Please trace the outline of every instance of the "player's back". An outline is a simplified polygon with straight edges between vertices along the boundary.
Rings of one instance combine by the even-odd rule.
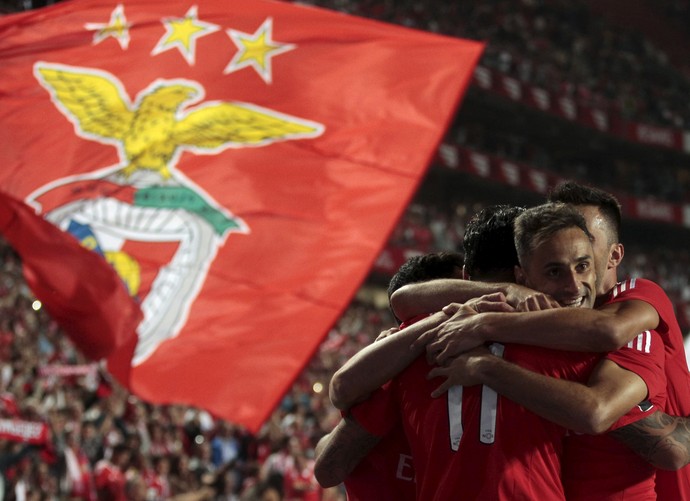
[[[565,499],[560,476],[560,460],[565,429],[538,416],[487,388],[478,386],[452,389],[443,397],[432,399],[429,394],[441,383],[440,379],[426,381],[426,375],[431,368],[421,357],[398,377],[395,386],[407,435],[411,446],[416,475],[417,499],[421,501],[469,500],[510,501],[543,499],[553,501]],[[502,355],[508,360],[540,373],[578,381],[585,381],[600,356],[590,354],[565,352],[507,344]],[[503,345],[494,345],[500,351]]]

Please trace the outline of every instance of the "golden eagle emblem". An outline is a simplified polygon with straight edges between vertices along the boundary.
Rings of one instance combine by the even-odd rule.
[[[182,79],[156,81],[137,95],[136,101],[132,103],[121,82],[112,74],[98,70],[38,62],[35,66],[36,77],[49,92],[58,108],[73,124],[78,134],[83,137],[117,145],[123,164],[121,173],[127,177],[139,170],[158,172],[163,180],[171,177],[170,168],[184,149],[200,153],[216,153],[224,149],[234,147],[259,146],[276,141],[320,136],[324,129],[323,125],[283,114],[246,103],[210,101],[191,109],[189,105],[203,99],[204,88],[196,82]]]

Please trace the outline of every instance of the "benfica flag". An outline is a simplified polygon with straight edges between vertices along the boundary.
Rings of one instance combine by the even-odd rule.
[[[143,315],[130,339],[108,356],[110,363],[124,363],[127,369],[120,377],[141,398],[158,403],[175,402],[196,405],[256,432],[307,361],[361,283],[419,182],[466,87],[483,47],[480,43],[448,38],[295,4],[260,0],[138,1],[72,0],[35,11],[0,18],[0,189],[31,206],[37,213],[102,257],[127,288],[127,304],[116,305],[104,298],[100,306],[116,312],[135,305]],[[99,274],[81,274],[78,278],[98,289]],[[55,268],[69,265],[55,248]]]

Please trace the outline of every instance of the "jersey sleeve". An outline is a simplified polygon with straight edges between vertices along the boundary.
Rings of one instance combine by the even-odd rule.
[[[367,400],[355,405],[350,408],[350,413],[357,423],[370,433],[377,436],[382,437],[388,434],[391,430],[399,421],[399,415],[397,402],[394,396],[393,382],[388,382],[382,387],[376,390]]]
[[[609,302],[613,303],[630,300],[638,300],[643,301],[651,305],[659,314],[660,324],[656,329],[662,334],[668,330],[670,325],[672,325],[676,322],[674,308],[672,303],[662,288],[654,282],[646,279],[637,278],[625,280],[617,284],[612,291]]]
[[[647,416],[656,409],[663,409],[666,399],[665,348],[660,335],[655,331],[645,331],[639,335],[619,350],[609,353],[605,358],[638,375],[645,383],[648,390],[647,399],[643,404],[637,405],[615,423],[610,429],[613,430],[637,421]]]

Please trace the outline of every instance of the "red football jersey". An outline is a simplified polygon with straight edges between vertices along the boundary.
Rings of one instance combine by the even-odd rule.
[[[615,302],[635,299],[647,302],[657,310],[660,318],[660,323],[656,330],[660,334],[665,346],[665,368],[667,383],[667,398],[665,410],[668,414],[676,416],[690,416],[690,373],[685,352],[682,333],[675,316],[673,305],[661,287],[652,281],[637,278],[624,281],[617,284],[610,294],[609,302]],[[685,467],[677,471],[658,470],[656,478],[658,499],[663,500],[683,500],[690,499],[690,468]]]
[[[486,387],[454,387],[442,397],[434,399],[429,395],[440,383],[441,379],[427,380],[426,375],[431,368],[422,356],[397,378],[361,405],[358,421],[373,434],[385,435],[401,415],[406,434],[411,447],[416,475],[417,499],[421,501],[432,500],[455,500],[461,492],[463,499],[494,501],[526,499],[565,500],[560,476],[562,445],[566,430],[560,426],[541,418]],[[502,354],[508,360],[544,374],[580,381],[586,380],[601,355],[559,351],[516,345],[506,345]],[[504,347],[496,344],[493,349],[499,355]]]
[[[399,416],[398,423],[387,432],[379,443],[357,466],[344,482],[349,501],[381,501],[388,500],[415,501],[414,471],[411,452]],[[360,414],[367,411],[356,405],[351,410],[351,414],[358,421],[367,419]]]
[[[588,501],[594,499],[598,501],[650,501],[656,499],[655,482],[655,468],[626,446],[605,434],[597,436],[573,434],[568,437],[565,443],[562,475],[566,496],[569,501]],[[665,351],[661,337],[656,331],[645,331],[621,349],[605,356],[622,367],[635,373],[643,379],[647,385],[649,405],[637,406],[615,423],[611,429],[616,429],[643,418],[658,409],[663,409],[666,397],[666,381],[664,369]]]

